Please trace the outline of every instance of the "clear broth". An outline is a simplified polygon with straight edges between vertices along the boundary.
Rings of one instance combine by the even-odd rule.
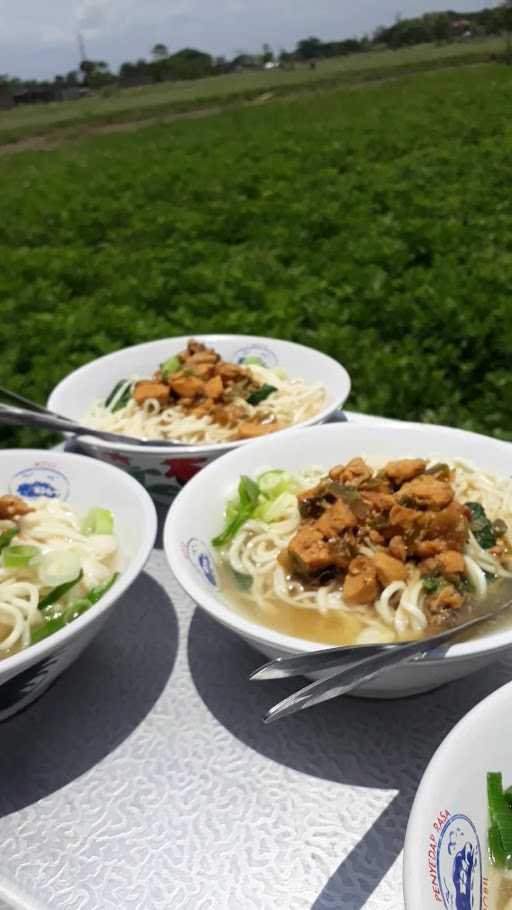
[[[267,598],[268,609],[262,610],[250,596],[250,592],[241,591],[233,571],[225,561],[221,560],[217,567],[223,595],[231,607],[250,621],[290,636],[328,645],[352,645],[366,626],[358,613],[341,615],[334,611],[324,614],[315,610],[292,606],[273,596]],[[487,612],[494,607],[498,609],[506,600],[512,600],[512,579],[500,579],[489,585],[487,597],[482,601],[471,601],[459,612],[460,622]],[[462,634],[459,640],[464,641],[490,634],[512,625],[512,606],[510,611],[506,611],[476,629]],[[443,629],[439,627],[428,626],[423,636],[406,635],[404,639],[430,637]],[[373,607],[364,608],[368,617],[374,617]],[[391,641],[401,640],[392,636]]]

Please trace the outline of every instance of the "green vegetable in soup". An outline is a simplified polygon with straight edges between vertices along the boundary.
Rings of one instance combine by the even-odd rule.
[[[270,396],[273,392],[277,391],[277,387],[267,384],[263,384],[260,388],[250,394],[246,400],[250,405],[256,405],[260,403]]]
[[[0,534],[0,552],[6,548],[10,543],[15,536],[19,533],[18,528],[13,528],[5,531]]]
[[[80,582],[83,576],[83,572],[81,569],[76,578],[70,581],[57,586],[50,590],[46,596],[42,598],[38,605],[39,610],[43,611],[55,603],[71,590],[74,586]]]
[[[129,403],[131,396],[132,383],[129,380],[123,379],[116,384],[108,396],[105,401],[105,407],[114,413],[124,407]]]
[[[471,530],[478,544],[484,549],[489,549],[495,545],[499,536],[503,536],[507,529],[506,524],[500,520],[493,524],[488,518],[482,505],[477,502],[468,502],[464,505],[469,509],[471,514],[470,525]]]
[[[13,545],[5,548],[2,554],[3,563],[6,568],[25,568],[29,567],[33,560],[40,555],[40,551],[38,547],[26,545]]]
[[[506,857],[498,828],[493,823],[488,830],[488,845],[489,859],[492,864],[493,865],[499,868],[505,867]]]
[[[160,365],[160,372],[162,379],[166,380],[170,376],[179,371],[183,368],[181,362],[177,356],[173,356]]]
[[[216,547],[221,547],[231,541],[242,526],[248,519],[252,517],[258,503],[260,492],[258,485],[250,478],[246,476],[242,476],[239,483],[238,500],[228,507],[226,514],[226,524],[222,533],[218,535],[212,540],[212,544]]]
[[[437,591],[444,583],[444,578],[437,576],[424,576],[422,580],[423,587],[427,592],[432,593]]]
[[[233,577],[237,586],[241,591],[246,592],[251,589],[253,580],[252,576],[244,573],[240,573],[234,570],[232,570]]]
[[[491,850],[491,841],[494,856],[498,859],[504,857],[507,864],[512,857],[512,812],[503,789],[502,774],[497,772],[488,772],[487,777],[487,787],[489,818],[490,822],[489,841]]]
[[[44,624],[32,630],[31,635],[31,645],[38,642],[60,630],[79,616],[88,610],[92,606],[99,601],[102,596],[111,588],[119,576],[119,573],[114,573],[108,581],[91,589],[88,594],[76,601],[63,611],[60,615],[47,620]]]
[[[270,470],[260,475],[257,481],[260,491],[263,495],[269,498],[274,498],[284,492],[289,491],[294,482],[290,474],[282,470]]]
[[[106,509],[96,507],[89,510],[81,524],[81,533],[87,536],[98,534],[112,535],[113,531],[114,520],[112,512]]]

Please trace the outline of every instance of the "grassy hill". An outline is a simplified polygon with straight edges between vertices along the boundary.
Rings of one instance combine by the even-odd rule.
[[[0,223],[0,382],[41,401],[66,372],[112,349],[165,335],[220,331],[275,335],[318,347],[345,363],[353,378],[352,408],[384,415],[458,425],[512,439],[511,309],[512,291],[512,70],[485,65],[412,76],[369,86],[359,91],[322,93],[231,110],[214,117],[149,127],[136,133],[90,137],[49,152],[27,152],[3,158],[0,179],[3,217]],[[3,441],[41,441],[37,434],[3,431]]]
[[[257,100],[264,92],[279,97],[302,92],[341,88],[366,82],[398,77],[406,74],[452,66],[465,66],[486,60],[503,45],[498,39],[476,39],[466,43],[455,42],[440,46],[429,44],[395,50],[374,50],[367,53],[322,60],[315,71],[299,63],[293,71],[280,70],[244,72],[184,82],[170,82],[132,89],[107,89],[104,94],[73,102],[26,106],[0,113],[0,145],[33,136],[54,134],[73,135],[98,127],[167,117],[206,108],[221,107]]]

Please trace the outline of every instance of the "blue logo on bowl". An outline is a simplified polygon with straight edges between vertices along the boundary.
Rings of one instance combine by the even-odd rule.
[[[445,908],[449,910],[482,910],[482,863],[481,850],[478,835],[473,822],[464,814],[455,814],[448,819],[440,832],[437,848],[437,876]]]
[[[217,588],[218,584],[216,576],[213,558],[205,543],[199,539],[195,538],[191,538],[185,545],[185,550],[188,558],[194,567],[210,586]]]
[[[257,344],[252,344],[240,349],[236,352],[233,358],[235,362],[241,364],[249,357],[255,357],[259,359],[265,367],[272,368],[278,365],[278,359],[274,352],[265,346]]]
[[[27,468],[15,474],[10,483],[10,492],[25,498],[42,498],[67,500],[70,490],[70,484],[66,476],[60,471],[50,466],[43,464],[37,464],[30,468]]]

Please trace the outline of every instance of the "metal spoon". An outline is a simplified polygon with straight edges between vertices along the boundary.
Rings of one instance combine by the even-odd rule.
[[[462,632],[474,628],[499,615],[512,606],[512,599],[499,607],[427,639],[394,645],[374,645],[334,648],[288,658],[278,658],[266,664],[252,674],[250,678],[256,680],[282,678],[309,673],[336,667],[328,676],[307,685],[272,707],[264,717],[264,722],[268,724],[324,701],[346,693],[405,662],[422,659],[425,655],[457,638]]]
[[[181,444],[172,441],[150,440],[142,439],[92,428],[82,425],[38,406],[36,411],[17,407],[8,407],[0,404],[0,424],[24,426],[80,435],[94,437],[116,444],[124,443],[141,447],[149,446],[153,447],[170,448]]]

